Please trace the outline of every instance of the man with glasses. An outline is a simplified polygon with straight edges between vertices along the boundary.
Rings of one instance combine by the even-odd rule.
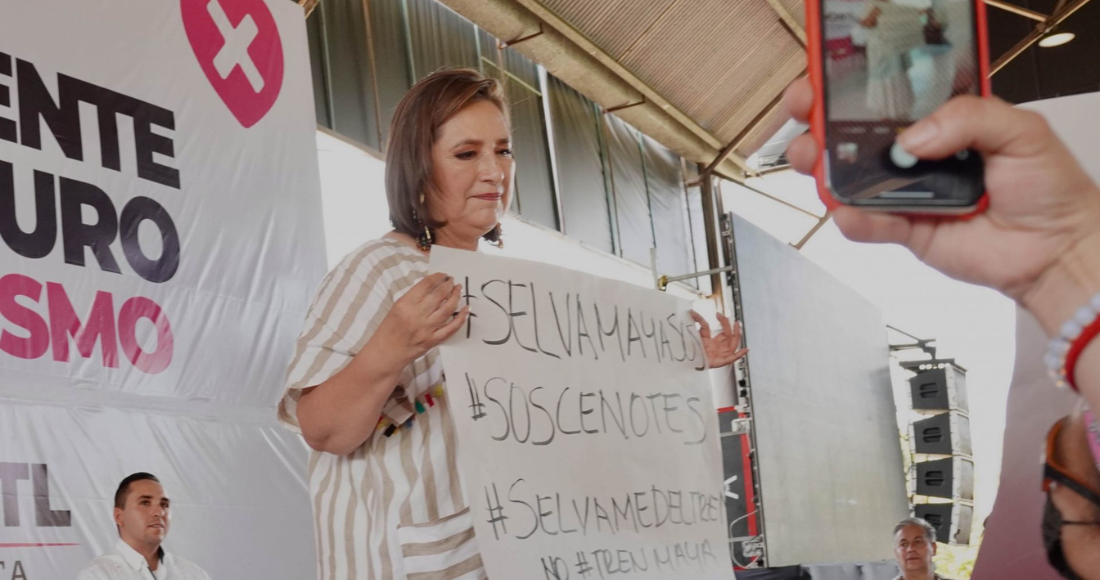
[[[932,560],[937,550],[935,529],[925,520],[913,517],[900,521],[894,529],[895,551],[895,557],[901,573],[895,580],[948,580],[934,573],[934,568]]]
[[[1093,414],[1080,405],[1074,413],[1056,423],[1049,432],[1047,439],[1044,470],[1043,488],[1047,495],[1042,524],[1044,542],[1050,563],[1063,577],[1072,580],[1100,580],[1100,471],[1100,429]]]
[[[209,575],[198,566],[184,559],[165,552],[162,545],[168,533],[170,521],[170,501],[158,479],[149,473],[134,473],[120,483],[115,495],[114,519],[120,538],[112,550],[90,562],[77,576],[77,580],[210,580]]]

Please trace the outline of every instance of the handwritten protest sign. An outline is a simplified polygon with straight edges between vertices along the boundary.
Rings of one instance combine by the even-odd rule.
[[[547,265],[437,247],[432,250],[431,269],[454,275],[472,312],[468,325],[441,347],[448,392],[455,412],[463,476],[487,575],[495,579],[732,579],[733,575],[726,539],[716,415],[706,379],[703,347],[688,313],[690,303],[663,293]]]

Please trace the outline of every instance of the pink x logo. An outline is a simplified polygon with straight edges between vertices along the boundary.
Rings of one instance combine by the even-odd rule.
[[[181,0],[182,19],[188,39],[204,73],[219,96],[243,127],[248,128],[260,121],[273,106],[281,89],[284,72],[284,61],[280,37],[274,18],[263,0]]]

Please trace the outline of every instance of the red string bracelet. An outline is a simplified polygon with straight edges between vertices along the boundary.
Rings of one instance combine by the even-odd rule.
[[[1060,335],[1051,341],[1045,361],[1052,377],[1059,387],[1068,386],[1077,392],[1075,373],[1077,362],[1085,349],[1100,333],[1100,294],[1096,294],[1091,300],[1076,311],[1071,319],[1065,322],[1060,328]]]
[[[1075,367],[1082,353],[1095,337],[1100,336],[1100,315],[1092,323],[1083,329],[1079,337],[1072,342],[1066,356],[1064,368],[1066,383],[1075,391],[1079,391],[1076,383],[1075,374]]]

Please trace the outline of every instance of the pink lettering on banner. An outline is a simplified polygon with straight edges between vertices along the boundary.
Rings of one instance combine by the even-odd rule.
[[[22,338],[6,330],[0,331],[0,350],[12,356],[25,359],[35,359],[41,357],[49,347],[50,343],[49,329],[45,321],[34,311],[16,301],[16,297],[23,296],[34,302],[38,301],[42,292],[42,284],[32,278],[18,274],[9,274],[0,278],[0,315],[30,335]]]
[[[119,336],[123,351],[135,367],[149,374],[160,373],[168,367],[172,359],[174,344],[170,323],[160,307],[152,301],[143,297],[134,297],[124,303],[119,314]],[[136,338],[136,325],[140,318],[146,318],[154,323],[157,335],[157,349],[151,353],[143,351]]]
[[[18,274],[8,274],[0,278],[0,323],[8,322],[0,326],[0,352],[22,359],[39,359],[53,346],[53,359],[58,362],[69,362],[71,358],[69,339],[73,338],[81,358],[91,358],[96,344],[100,344],[103,367],[117,368],[119,346],[135,368],[148,374],[162,373],[172,362],[174,346],[171,324],[160,306],[148,298],[138,296],[128,299],[119,310],[116,324],[113,295],[108,292],[98,291],[86,320],[82,322],[75,310],[63,285],[53,282],[46,283],[46,309],[49,315],[45,319],[27,303],[39,304],[44,286],[32,278]],[[138,339],[138,323],[142,318],[152,322],[156,336],[155,350],[146,351]]]
[[[189,42],[204,73],[216,92],[243,127],[248,128],[260,121],[274,105],[282,86],[284,71],[284,59],[280,37],[274,18],[263,0],[181,0],[182,19]]]
[[[62,285],[50,281],[47,285],[47,293],[53,356],[54,360],[67,363],[70,359],[68,337],[73,336],[77,349],[82,357],[91,358],[97,340],[101,345],[103,367],[118,368],[118,351],[114,320],[114,311],[112,295],[108,292],[98,291],[86,322],[83,326]]]

